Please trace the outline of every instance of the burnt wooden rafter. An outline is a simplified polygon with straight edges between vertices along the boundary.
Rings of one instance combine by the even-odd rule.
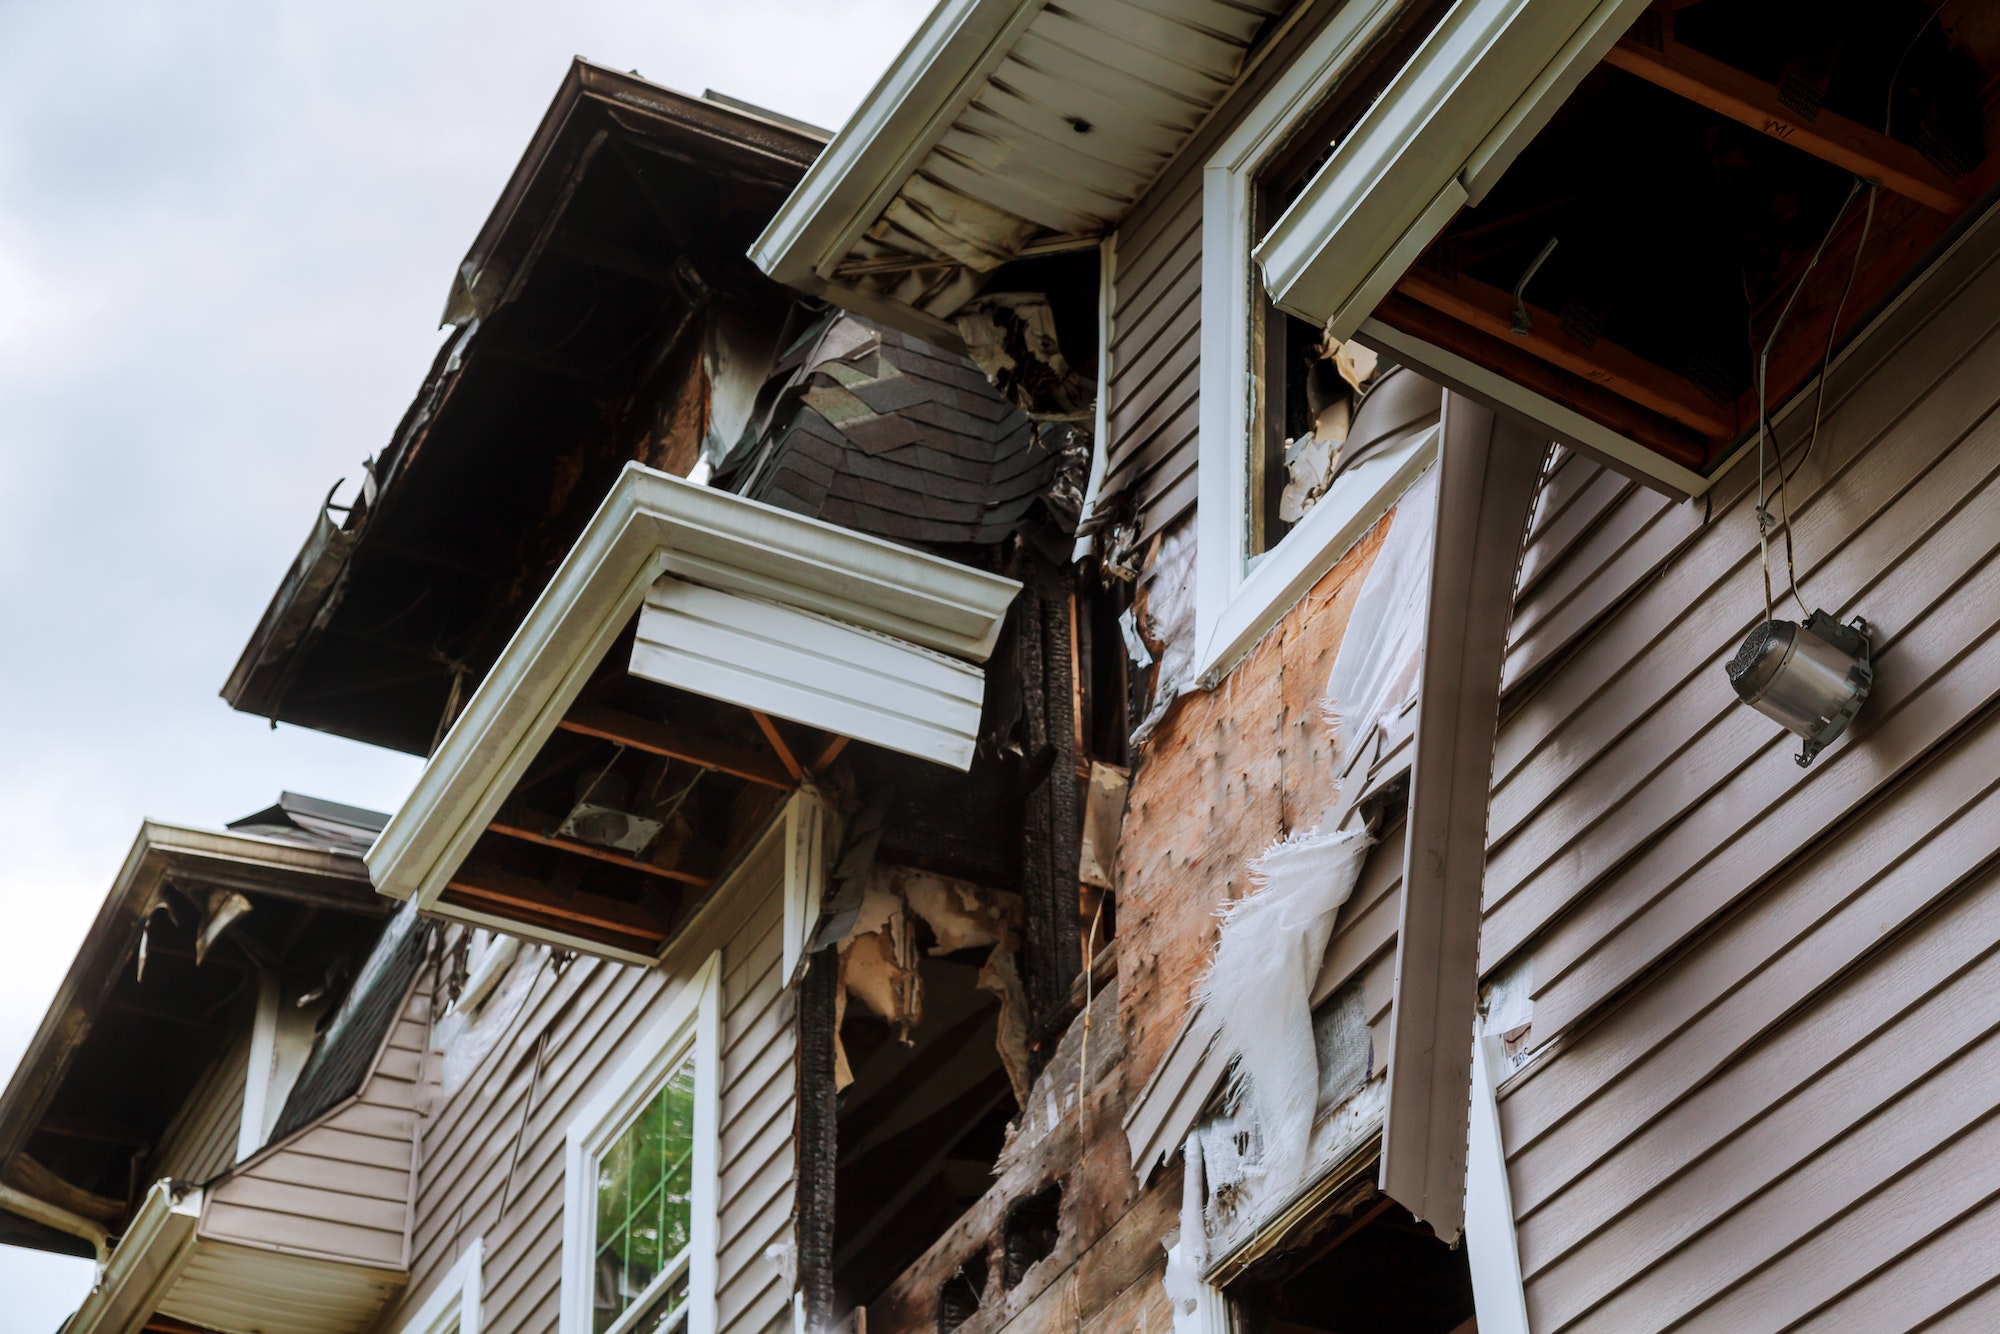
[[[1523,351],[1601,386],[1623,398],[1706,435],[1733,435],[1737,428],[1733,407],[1720,406],[1691,382],[1604,338],[1585,343],[1564,329],[1559,316],[1529,304],[1530,328],[1524,335],[1511,330],[1515,299],[1504,291],[1468,277],[1449,278],[1424,268],[1414,268],[1398,282],[1396,290],[1487,335],[1512,339]]]
[[[558,724],[564,730],[622,744],[636,750],[669,758],[787,792],[797,786],[797,782],[775,758],[723,742],[678,734],[663,723],[600,706],[580,705]]]
[[[703,888],[710,884],[709,878],[671,867],[661,866],[612,850],[575,840],[544,834],[528,828],[502,821],[494,821],[488,825],[489,832],[517,840],[600,861],[653,876]]]
[[[1777,89],[1733,67],[1674,41],[1669,30],[1655,48],[1629,37],[1616,44],[1605,57],[1605,63],[1854,174],[1881,181],[1887,189],[1952,217],[1966,208],[1970,200],[1917,151],[1878,132],[1824,110],[1809,122],[1781,102]]]

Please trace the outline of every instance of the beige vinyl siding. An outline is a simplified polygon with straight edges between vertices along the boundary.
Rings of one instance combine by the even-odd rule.
[[[200,1080],[162,1137],[148,1180],[170,1178],[205,1184],[234,1164],[239,1137],[251,1039],[248,1023]]]
[[[1312,1002],[1316,1005],[1352,980],[1361,979],[1364,1006],[1373,1042],[1377,1072],[1388,1054],[1389,1023],[1392,1009],[1397,931],[1401,905],[1403,849],[1402,826],[1398,825],[1369,852],[1354,890],[1338,914],[1324,963],[1312,989]]]
[[[429,1006],[427,975],[412,991],[357,1095],[315,1123],[252,1157],[209,1190],[200,1231],[204,1238],[401,1270],[406,1266],[417,1119],[416,1100],[427,1041]]]
[[[1138,517],[1142,536],[1161,530],[1195,505],[1198,443],[1201,304],[1202,175],[1209,156],[1338,7],[1319,2],[1274,44],[1133,207],[1116,231],[1109,366],[1106,383],[1107,467],[1100,493],[1107,503],[1129,504]]]
[[[1501,1088],[1501,1116],[1530,1313],[1536,1331],[1979,1328],[2000,1264],[2000,898],[2000,508],[2000,228],[1986,223],[1889,319],[1836,379],[1818,449],[1792,482],[1799,564],[1812,599],[1875,627],[1877,689],[1849,736],[1805,770],[1793,763],[1798,741],[1734,700],[1721,666],[1763,610],[1749,468],[1718,483],[1712,505],[1677,505],[1645,532],[1673,523],[1689,533],[1638,576],[1620,566],[1620,508],[1644,497],[1574,470],[1570,504],[1602,509],[1590,532],[1559,539],[1556,505],[1536,529],[1549,557],[1524,576],[1524,615],[1539,591],[1573,583],[1577,625],[1501,728],[1491,818],[1484,961],[1532,960],[1536,1061]]]
[[[410,1287],[403,1308],[413,1310],[474,1238],[484,1237],[483,1290],[487,1329],[550,1332],[557,1328],[561,1273],[564,1146],[568,1125],[624,1064],[707,951],[723,950],[718,1305],[722,1331],[758,1331],[788,1318],[789,1292],[765,1248],[791,1240],[795,1031],[793,999],[781,976],[782,882],[778,839],[764,850],[770,865],[748,868],[732,901],[718,903],[658,969],[578,957],[561,977],[543,968],[511,1030],[466,1081],[447,1095],[433,1084],[423,1133]],[[513,967],[537,969],[539,954],[526,950]]]

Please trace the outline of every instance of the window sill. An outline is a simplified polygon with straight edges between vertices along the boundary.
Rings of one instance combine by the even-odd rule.
[[[1226,595],[1200,608],[1203,625],[1195,669],[1203,688],[1212,688],[1327,571],[1373,527],[1436,457],[1438,432],[1431,426],[1391,450],[1363,460],[1345,475],[1276,547],[1267,552],[1250,568],[1238,560],[1231,571]],[[1229,561],[1227,554],[1202,552],[1198,560]]]

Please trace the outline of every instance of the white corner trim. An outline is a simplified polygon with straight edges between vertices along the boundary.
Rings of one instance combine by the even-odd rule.
[[[816,787],[802,787],[787,804],[782,817],[783,855],[783,897],[782,976],[788,983],[795,979],[822,910],[825,881],[836,838],[829,827],[831,815],[825,800]]]
[[[1098,303],[1098,370],[1093,424],[1092,461],[1079,514],[1079,526],[1093,515],[1108,466],[1108,406],[1111,377],[1111,353],[1115,297],[1116,231],[1099,242],[1100,279]],[[1074,541],[1071,562],[1082,560],[1089,554],[1092,537],[1080,535]]]
[[[1331,333],[1346,338],[1365,313],[1356,294],[1400,275],[1380,271],[1397,252],[1414,257],[1448,221],[1453,209],[1439,207],[1453,181],[1475,164],[1477,190],[1459,179],[1462,198],[1480,198],[1586,71],[1591,55],[1622,32],[1646,0],[1462,0],[1444,18],[1256,249],[1273,300],[1281,307],[1314,321],[1336,317]]]
[[[805,175],[748,252],[750,259],[775,280],[796,286],[827,277],[861,232],[871,224],[969,103],[1025,27],[1042,10],[1042,0],[945,0],[938,4]]]
[[[413,791],[366,856],[377,890],[430,907],[660,576],[817,614],[864,630],[979,663],[989,656],[1019,583],[633,464],[626,468],[422,772]],[[454,913],[465,920],[518,934],[518,925],[476,913]]]
[[[263,1147],[275,1069],[280,996],[279,978],[274,970],[260,967],[257,974],[257,991],[249,1053],[246,1066],[244,1094],[240,1111],[235,1161],[239,1164]]]
[[[597,1162],[690,1048],[695,1054],[694,1147],[692,1183],[687,1334],[717,1334],[721,1000],[722,954],[715,950],[694,970],[642,1037],[635,1050],[569,1124],[565,1137],[562,1261],[559,1304],[559,1334],[591,1334],[597,1202],[595,1196]]]
[[[1255,368],[1249,363],[1257,277],[1251,258],[1252,190],[1256,171],[1305,116],[1329,94],[1402,9],[1401,0],[1357,0],[1338,11],[1210,158],[1204,169],[1203,192],[1196,586],[1196,675],[1210,680],[1233,663],[1386,509],[1400,488],[1379,466],[1369,471],[1390,495],[1361,497],[1360,467],[1336,487],[1251,572],[1247,567],[1247,495]],[[1428,462],[1398,455],[1410,479]]]
[[[1491,1065],[1497,1039],[1479,1035],[1474,1041],[1464,1232],[1480,1334],[1530,1334],[1508,1178]]]
[[[419,1307],[397,1327],[396,1334],[481,1334],[483,1286],[483,1238],[474,1238],[443,1279]]]

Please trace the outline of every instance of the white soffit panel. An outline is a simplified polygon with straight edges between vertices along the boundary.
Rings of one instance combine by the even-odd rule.
[[[870,661],[882,661],[885,641],[900,651],[905,681],[941,682],[946,665],[978,699],[980,675],[973,666],[989,657],[1019,584],[1012,580],[630,463],[426,765],[413,791],[365,857],[377,891],[430,908],[661,577],[743,606],[756,602],[768,627],[779,612],[848,633],[850,649],[866,640]],[[719,652],[720,628],[711,617],[699,640]],[[963,714],[948,709],[930,725],[948,731]],[[711,694],[739,688],[710,669]],[[935,699],[962,698],[931,684]],[[696,642],[667,634],[668,646]],[[514,926],[457,913],[510,931]],[[941,749],[939,734],[924,742]]]
[[[1545,119],[1644,8],[1647,0],[1461,0],[1444,19],[1254,251],[1273,301],[1296,316],[1330,325],[1336,337],[1352,336],[1376,299],[1398,274],[1383,271],[1384,261],[1417,255],[1457,211],[1438,204],[1445,199],[1478,201]]]
[[[954,336],[943,320],[976,289],[976,277],[1018,256],[1085,244],[1114,227],[1237,81],[1268,22],[1289,7],[1287,0],[1071,0],[1054,7],[1037,0],[943,0],[749,251],[753,261],[780,281],[818,291],[930,338]]]
[[[978,669],[902,641],[794,608],[662,577],[650,588],[640,617],[629,669],[633,675],[962,769],[971,763],[983,695],[983,675]]]

